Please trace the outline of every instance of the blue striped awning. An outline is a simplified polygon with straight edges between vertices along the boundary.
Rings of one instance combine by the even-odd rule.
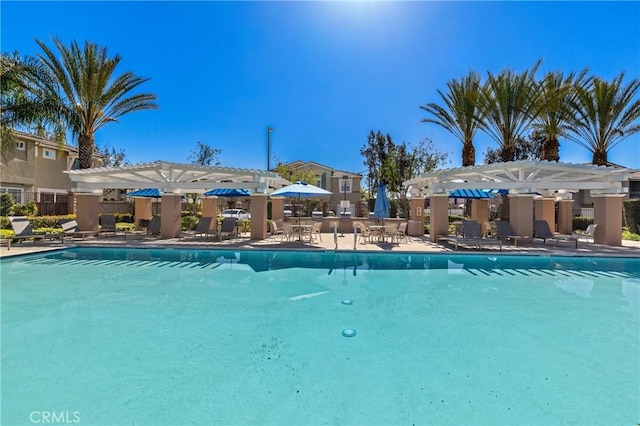
[[[482,199],[495,198],[495,193],[505,193],[505,190],[500,190],[496,189],[490,190],[468,189],[457,189],[449,193],[449,198],[461,198],[478,199]]]
[[[234,197],[250,196],[251,195],[249,191],[245,189],[225,188],[216,188],[218,189],[213,189],[206,192],[202,195],[209,196]]]
[[[126,195],[129,197],[139,197],[156,198],[160,198],[161,194],[159,190],[155,188],[144,188],[146,189],[141,189],[134,191],[131,192]]]

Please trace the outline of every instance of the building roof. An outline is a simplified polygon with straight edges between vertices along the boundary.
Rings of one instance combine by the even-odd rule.
[[[311,161],[306,162],[301,160],[297,160],[292,162],[283,164],[286,166],[295,167],[293,168],[315,167],[330,170],[333,172],[332,177],[336,177],[340,178],[344,175],[348,175],[350,177],[362,177],[362,175],[358,173],[351,172],[339,170],[323,164]]]
[[[549,195],[554,192],[567,192],[582,189],[589,190],[593,193],[614,194],[624,193],[628,190],[621,185],[627,179],[632,170],[625,168],[568,163],[528,160],[503,162],[482,165],[436,170],[405,181],[403,185],[410,186],[413,194],[429,195],[443,193],[457,189],[505,189],[512,193],[538,193]]]
[[[272,190],[291,183],[276,173],[252,169],[206,166],[158,161],[143,164],[115,167],[104,167],[67,171],[71,180],[77,184],[76,192],[97,192],[102,189],[131,188],[156,188],[165,193],[174,193],[178,194],[200,192],[217,188],[228,188],[249,189],[255,192],[268,193]]]

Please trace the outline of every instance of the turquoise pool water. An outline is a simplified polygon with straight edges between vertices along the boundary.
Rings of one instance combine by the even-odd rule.
[[[43,423],[43,417],[86,425],[266,424],[270,425],[341,424],[383,425],[410,424],[464,425],[514,424],[636,424],[639,420],[639,347],[640,259],[367,253],[88,249],[73,249],[1,261],[2,355],[2,425]],[[356,330],[355,337],[343,337],[343,330]]]

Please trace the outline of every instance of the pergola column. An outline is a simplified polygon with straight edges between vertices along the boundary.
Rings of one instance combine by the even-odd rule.
[[[509,194],[510,214],[510,222],[516,235],[525,236],[533,236],[533,204],[534,194]]]
[[[250,208],[251,220],[251,240],[264,240],[267,236],[267,194],[255,193],[250,196],[251,202]]]
[[[161,237],[164,239],[176,238],[180,237],[181,217],[181,194],[163,194],[161,200]]]
[[[410,204],[410,218],[407,229],[407,234],[411,236],[424,236],[424,205],[425,197],[411,197]]]
[[[97,233],[99,229],[100,201],[100,195],[91,193],[75,193],[76,205],[76,219],[79,229],[83,231],[94,231]]]
[[[135,230],[140,230],[140,220],[150,220],[152,217],[152,198],[142,197],[134,197],[134,222],[136,227]]]
[[[573,230],[573,206],[574,200],[559,200],[558,203],[558,232],[561,234],[571,234]]]
[[[594,222],[597,226],[595,232],[594,242],[598,244],[603,244],[613,246],[622,246],[622,204],[623,194],[603,194],[601,195],[591,195],[594,203]]]
[[[271,197],[271,219],[275,221],[276,220],[280,220],[284,219],[284,202],[285,198],[276,196],[277,197]]]
[[[434,194],[430,196],[430,241],[437,243],[438,239],[438,235],[444,235],[448,234],[448,211],[449,199],[448,194]]]
[[[202,198],[202,217],[211,217],[215,219],[217,215],[218,196],[208,196]]]
[[[488,208],[489,204],[488,199],[473,199],[471,205],[471,218],[477,221],[480,225],[484,236],[487,231],[486,227],[489,220],[489,210]]]
[[[555,217],[555,198],[544,197],[542,198],[534,198],[534,204],[535,220],[545,220],[549,224],[549,228],[554,232],[556,228]]]

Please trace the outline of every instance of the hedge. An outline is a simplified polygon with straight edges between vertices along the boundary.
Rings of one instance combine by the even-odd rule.
[[[593,220],[594,219],[583,216],[575,216],[572,221],[572,230],[580,230],[585,231],[590,224],[593,224]]]
[[[623,207],[624,217],[626,225],[630,232],[636,234],[640,233],[640,199],[631,199],[623,202]]]

